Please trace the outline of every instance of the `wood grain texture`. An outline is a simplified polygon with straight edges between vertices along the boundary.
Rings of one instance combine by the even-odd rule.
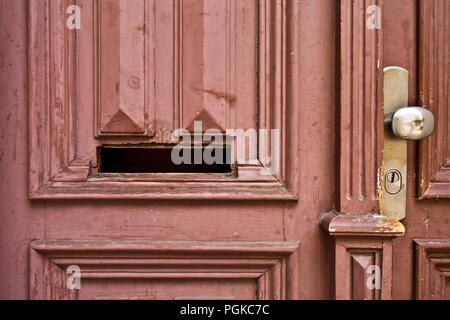
[[[259,129],[267,130],[267,136],[259,134],[258,159],[264,167],[272,165],[268,157],[276,152],[279,158],[272,161],[280,163],[278,172],[274,176],[281,181],[286,181],[286,161],[288,150],[286,143],[287,135],[295,135],[294,131],[288,131],[286,126],[294,124],[288,122],[293,114],[292,108],[296,108],[292,105],[289,113],[287,110],[287,88],[290,84],[287,77],[287,47],[288,37],[287,30],[293,30],[293,24],[296,22],[291,20],[288,25],[287,12],[288,5],[286,0],[259,0],[259,37],[258,41],[259,53],[258,59],[259,67],[258,74],[259,94],[258,123]],[[279,140],[274,141],[270,139],[272,129],[279,130]]]
[[[335,269],[336,279],[335,296],[337,300],[390,300],[392,296],[392,241],[382,238],[385,240],[361,238],[363,239],[347,239],[338,237],[336,240],[336,262]],[[376,288],[370,289],[368,286],[369,277],[375,275],[372,269],[368,268],[372,266],[377,266],[381,272],[381,289]]]
[[[181,1],[174,1],[175,38],[174,83],[175,87],[174,98],[174,127],[193,131],[195,121],[202,121],[202,130],[217,129],[224,133],[227,129],[240,128],[246,130],[250,128],[256,129],[257,99],[257,77],[256,70],[258,49],[254,40],[257,33],[257,1],[215,0],[211,1],[195,0]]]
[[[368,236],[375,235],[389,237],[402,236],[405,232],[405,227],[397,220],[380,215],[340,214],[333,212],[326,214],[321,217],[320,223],[329,234],[336,236]]]
[[[190,284],[193,286],[205,279],[226,279],[231,282],[235,279],[249,279],[255,282],[256,288],[254,298],[262,300],[267,299],[283,300],[296,298],[297,287],[298,259],[299,244],[294,242],[264,243],[224,242],[149,242],[127,241],[36,241],[32,242],[30,252],[30,298],[35,299],[76,299],[79,295],[74,291],[66,289],[66,267],[73,265],[80,266],[82,286],[94,286],[98,283],[91,280],[106,279],[127,279],[138,283],[147,279],[163,280],[178,279],[198,279]],[[224,290],[228,282],[223,282]],[[97,289],[92,291],[101,294]]]
[[[28,248],[22,247],[22,239],[29,243],[33,239],[41,238],[42,225],[40,221],[42,204],[33,204],[27,199],[28,181],[28,131],[27,127],[28,111],[27,79],[30,75],[27,68],[28,50],[28,6],[27,1],[0,1],[0,110],[3,115],[0,119],[0,178],[2,182],[0,186],[0,256],[0,299],[27,299],[28,291],[28,274]],[[12,273],[18,276],[11,277]]]
[[[415,240],[416,258],[416,275],[415,279],[416,283],[416,299],[423,300],[450,300],[450,239],[442,239],[440,240]]]
[[[155,60],[154,56],[155,32],[154,1],[148,0],[139,0],[132,2],[121,0],[110,0],[104,1],[94,0],[94,33],[96,37],[94,44],[96,55],[95,77],[96,81],[96,136],[122,135],[127,136],[143,135],[151,137],[154,133],[154,106]]]
[[[132,2],[113,0],[103,2],[82,0],[86,20],[85,29],[92,32],[78,32],[64,28],[66,2],[44,1],[30,4],[30,80],[30,131],[30,199],[114,198],[119,199],[246,199],[296,200],[296,191],[289,186],[285,163],[288,151],[286,145],[287,128],[286,105],[287,76],[286,71],[286,0],[252,2],[241,1],[195,1],[190,4],[174,0],[171,6],[166,3],[157,5],[150,0]],[[255,164],[238,164],[234,175],[167,175],[163,174],[109,175],[98,174],[96,147],[105,144],[169,143],[170,132],[179,127],[190,129],[196,120],[204,122],[203,129],[267,129],[267,134],[255,134],[258,145]],[[87,125],[92,112],[86,104],[86,97],[93,96],[95,129],[91,137]],[[271,129],[279,130],[280,141],[269,141]],[[167,113],[167,106],[173,100],[172,111]],[[257,15],[262,16],[258,32]],[[262,111],[258,120],[256,114],[258,108]],[[276,172],[270,172],[270,166],[277,167]],[[171,30],[168,20],[175,22]],[[95,79],[92,90],[90,76]],[[226,34],[218,39],[215,34]],[[234,149],[239,140],[235,138]],[[165,128],[161,134],[158,128]],[[271,159],[272,154],[279,155]],[[173,125],[166,125],[173,120]]]
[[[415,187],[420,182],[417,165],[421,152],[418,143],[408,143],[408,182],[409,186],[407,196],[407,218],[401,222],[405,225],[406,232],[404,236],[395,240],[394,245],[394,270],[393,299],[406,300],[415,299],[416,273],[414,239],[450,239],[449,199],[429,200],[425,199],[420,201],[417,200],[418,193]],[[398,0],[384,2],[384,56],[386,66],[400,66],[409,71],[410,81],[409,105],[421,105],[419,88],[420,60],[419,56],[422,46],[418,37],[422,28],[419,12],[421,4],[432,4],[433,0],[416,1]]]
[[[419,157],[419,198],[450,198],[450,111],[450,35],[450,3],[444,0],[420,1],[420,66],[419,77],[420,103],[435,114],[436,122],[436,128],[433,135],[421,142]]]
[[[394,239],[404,234],[405,230],[402,224],[395,220],[381,216],[354,214],[347,215],[330,212],[322,216],[320,222],[323,229],[334,237],[334,266],[335,298],[339,300],[389,300],[392,296],[393,272],[393,257],[392,252]],[[369,287],[368,283],[375,285],[376,270],[380,271],[379,287]]]
[[[340,2],[340,49],[341,65],[340,104],[341,108],[340,123],[341,150],[340,167],[340,212],[345,213],[379,213],[378,195],[380,187],[380,177],[382,165],[383,130],[383,112],[381,96],[383,63],[382,58],[383,43],[381,30],[368,28],[366,23],[368,19],[367,10],[370,5],[376,5],[382,8],[382,0],[366,0],[362,1],[344,0]]]
[[[351,254],[351,265],[350,280],[352,284],[351,293],[352,300],[380,300],[380,289],[370,289],[368,285],[367,286],[368,282],[372,282],[370,278],[371,274],[369,268],[371,266],[375,265],[379,265],[380,254],[377,252],[363,252],[361,253],[355,252]]]
[[[370,6],[377,6],[381,11],[383,0],[365,0],[361,1],[341,0],[339,9],[340,25],[340,167],[339,200],[339,213],[333,212],[322,216],[320,223],[327,234],[333,237],[333,253],[334,297],[339,300],[361,300],[391,299],[392,291],[392,239],[404,234],[405,230],[402,224],[397,221],[378,215],[380,211],[379,198],[381,187],[383,152],[383,111],[382,100],[383,38],[381,30],[375,26],[369,28]],[[371,276],[368,272],[373,265],[382,270],[382,288],[370,289],[367,284]]]
[[[77,161],[77,149],[75,131],[75,103],[73,92],[75,92],[75,41],[74,34],[69,31],[65,23],[65,14],[69,1],[61,1],[50,5],[50,1],[31,1],[29,8],[29,76],[29,118],[30,194],[34,194],[42,184],[56,176],[61,177],[66,169],[71,163],[76,167]],[[88,177],[83,174],[85,181]],[[73,169],[69,175],[73,176]]]

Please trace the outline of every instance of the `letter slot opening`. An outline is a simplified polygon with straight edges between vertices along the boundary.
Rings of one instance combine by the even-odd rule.
[[[231,161],[231,153],[229,146],[199,147],[186,147],[178,148],[170,146],[160,147],[129,147],[107,146],[102,146],[97,149],[99,164],[99,173],[228,173],[232,172]]]

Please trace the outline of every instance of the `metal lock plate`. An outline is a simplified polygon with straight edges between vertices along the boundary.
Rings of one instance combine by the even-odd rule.
[[[384,136],[384,157],[381,209],[383,215],[399,220],[405,219],[406,215],[407,177],[407,141],[399,138],[394,135],[390,127],[390,121],[385,121]],[[390,120],[393,114],[399,109],[408,106],[408,98],[409,78],[408,71],[399,67],[389,67],[384,69],[384,111],[385,119]]]

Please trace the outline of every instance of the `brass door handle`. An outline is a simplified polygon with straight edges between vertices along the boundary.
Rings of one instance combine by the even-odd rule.
[[[409,140],[415,140],[415,141],[424,139],[431,135],[434,131],[435,125],[435,121],[433,113],[426,109],[421,107],[405,107],[397,110],[392,114],[387,117],[386,121],[395,136],[402,139]]]

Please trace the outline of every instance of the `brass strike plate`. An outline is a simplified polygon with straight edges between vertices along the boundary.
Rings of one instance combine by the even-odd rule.
[[[385,118],[384,139],[384,146],[382,187],[381,210],[383,215],[399,220],[405,219],[406,215],[407,177],[407,141],[399,138],[394,135],[386,120],[390,118],[394,112],[400,108],[408,106],[409,75],[407,70],[399,67],[388,67],[384,69],[384,114]]]

